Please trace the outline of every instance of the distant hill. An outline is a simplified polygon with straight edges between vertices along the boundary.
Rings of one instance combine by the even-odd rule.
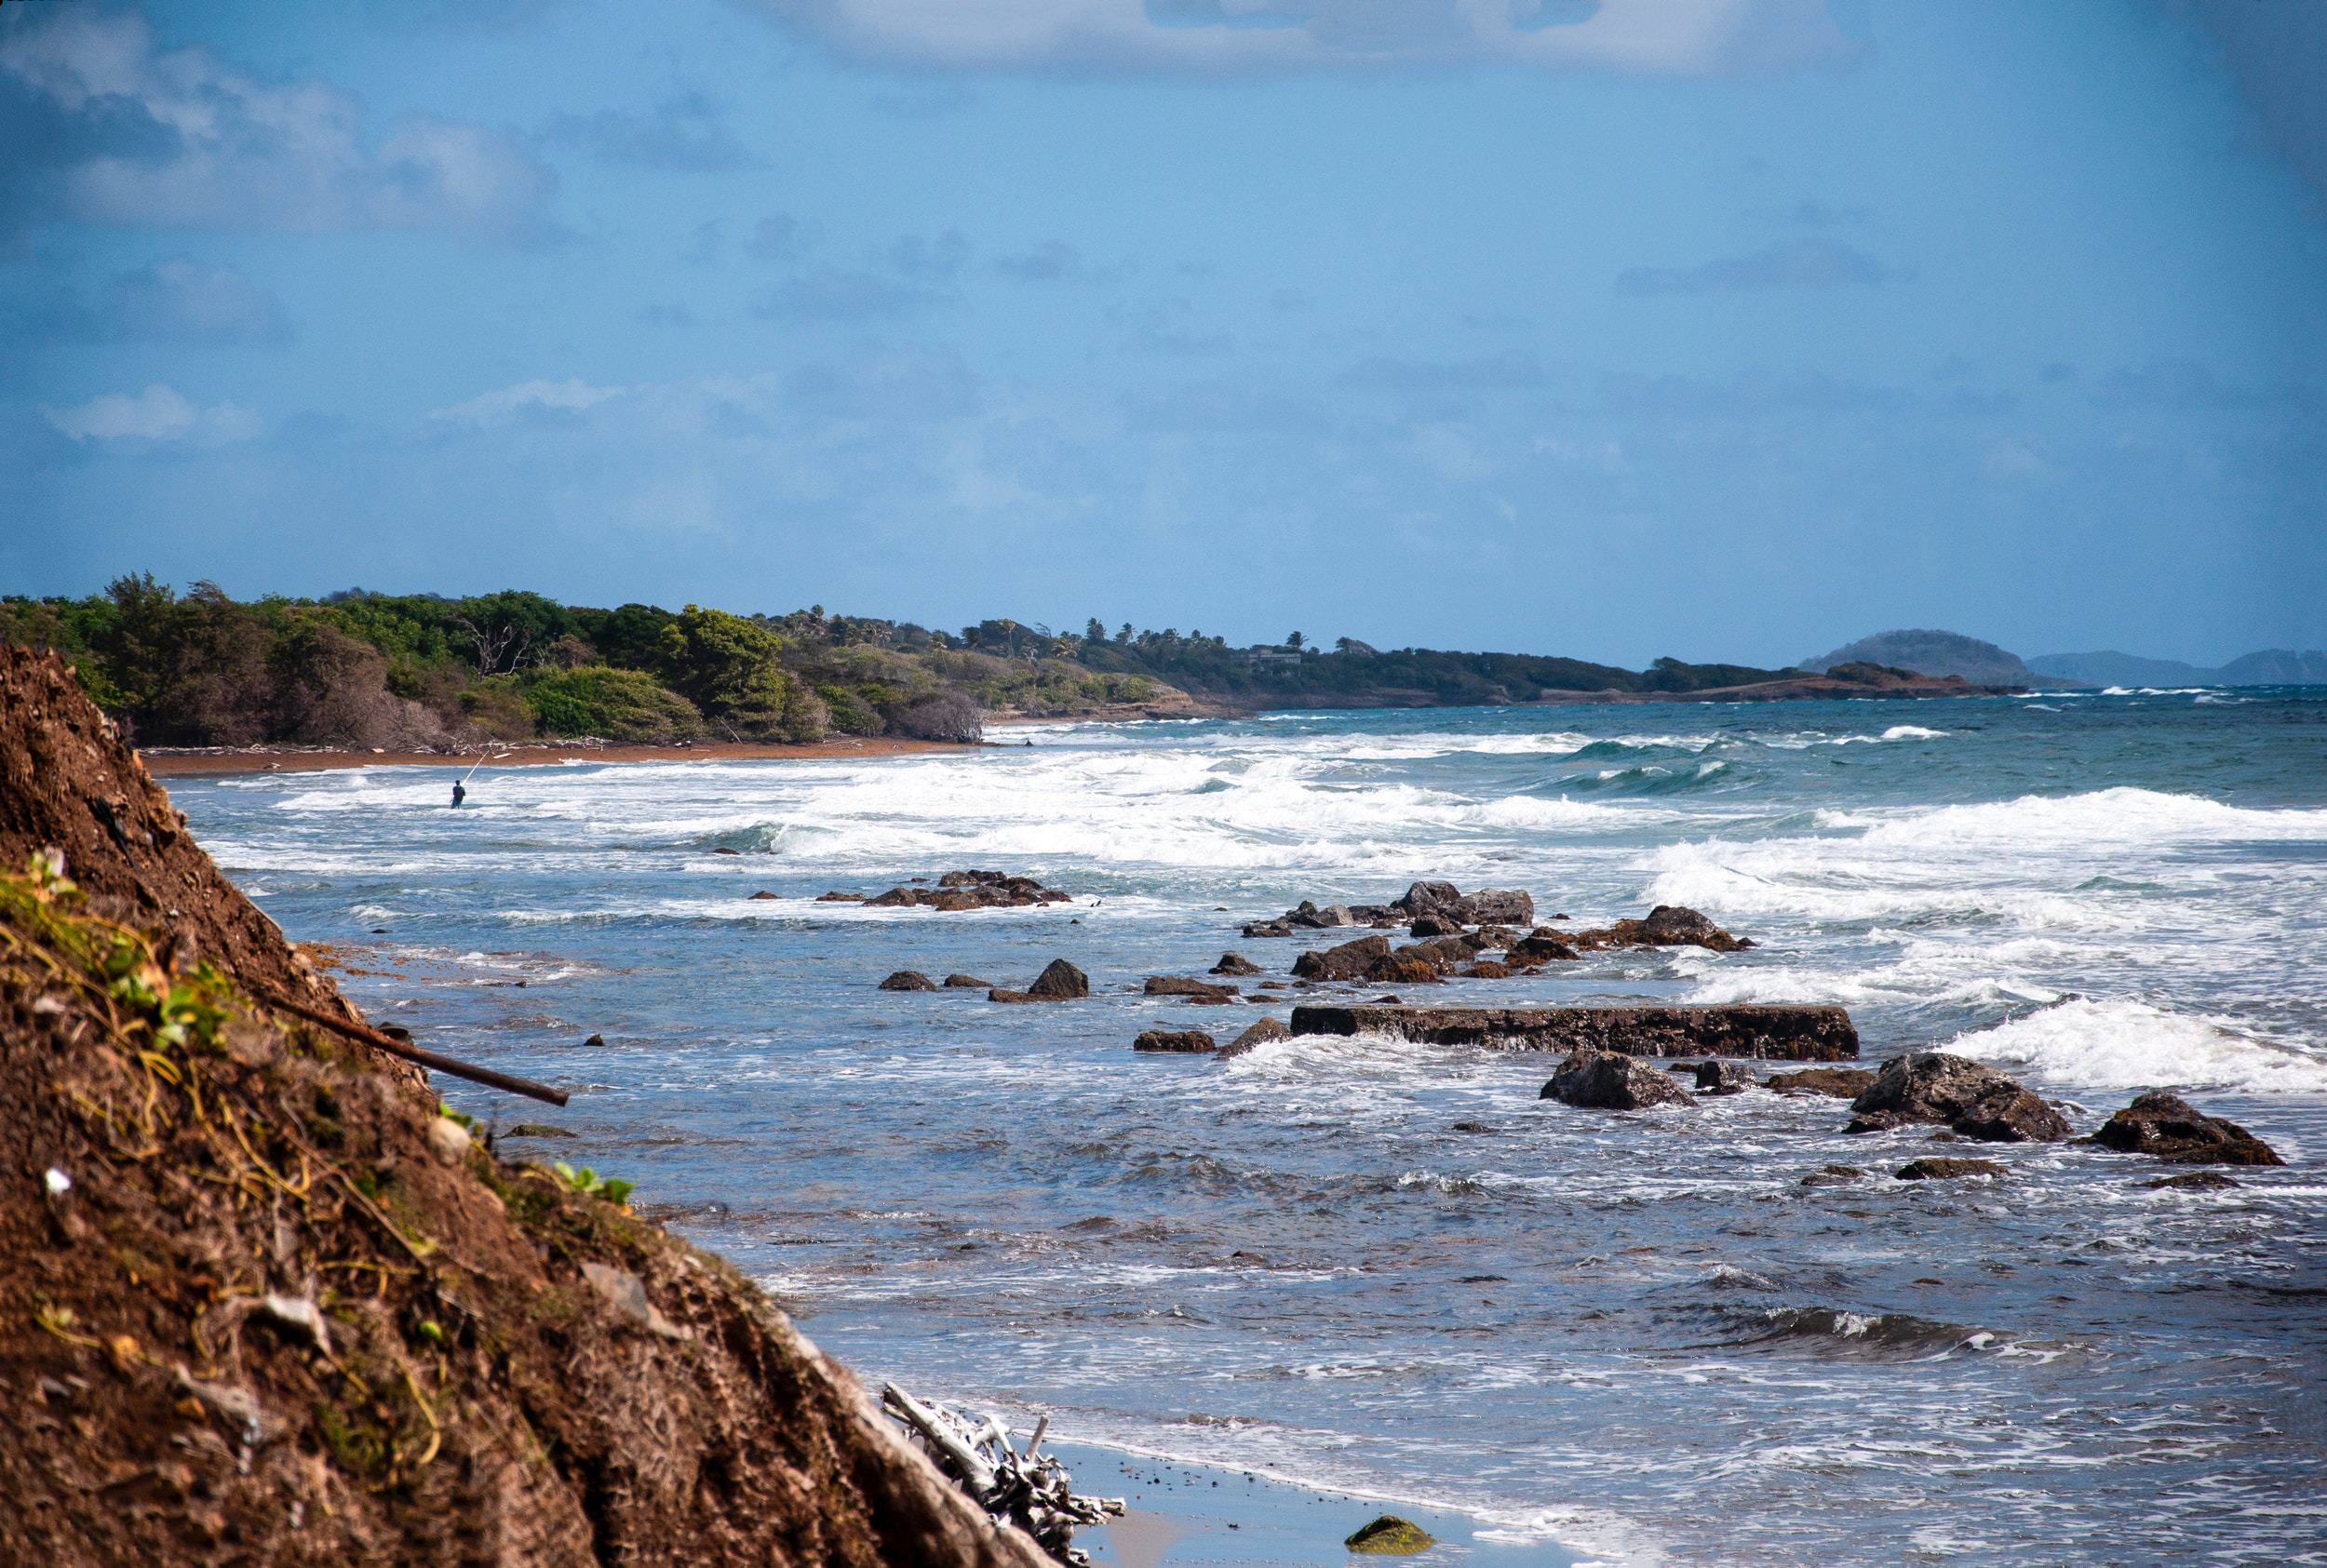
[[[2268,650],[2244,655],[2220,667],[2200,667],[2180,661],[2147,658],[2111,650],[2042,655],[2026,662],[2039,675],[2085,686],[2169,687],[2300,684],[2327,684],[2327,652]]]
[[[1975,684],[2027,687],[2048,684],[2017,656],[1992,643],[1940,629],[1892,630],[1864,637],[1826,654],[1800,662],[1803,668],[1823,673],[1838,664],[1865,663],[1903,668],[1935,677],[1957,676]]]

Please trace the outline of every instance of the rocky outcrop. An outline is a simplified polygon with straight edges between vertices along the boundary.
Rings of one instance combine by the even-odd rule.
[[[1069,893],[1044,887],[1033,878],[989,871],[967,870],[944,873],[935,886],[898,886],[862,901],[868,906],[917,906],[953,912],[989,907],[1016,907],[1072,901]]]
[[[0,1119],[27,1172],[0,1185],[0,1365],[9,1369],[0,1445],[0,1562],[720,1562],[1041,1568],[1048,1560],[1020,1533],[998,1529],[904,1440],[853,1380],[733,1268],[639,1217],[612,1191],[485,1148],[411,1076],[260,1000],[261,989],[357,1025],[362,1021],[222,878],[59,662],[0,647]],[[77,891],[23,874],[33,853],[54,846]]]
[[[1135,1051],[1143,1052],[1192,1054],[1214,1052],[1218,1049],[1213,1036],[1198,1030],[1176,1031],[1151,1029],[1138,1035],[1134,1043]]]
[[[1526,937],[1509,945],[1505,951],[1505,963],[1513,966],[1535,966],[1549,962],[1578,959],[1581,955],[1567,940],[1566,934],[1547,928],[1537,928]]]
[[[1852,1100],[1875,1083],[1877,1074],[1872,1069],[1838,1067],[1817,1067],[1788,1073],[1773,1074],[1763,1080],[1763,1086],[1782,1094],[1812,1094]]]
[[[2200,1170],[2181,1173],[2151,1179],[2138,1185],[2149,1189],[2218,1190],[2239,1187],[2242,1185],[2234,1178],[2216,1171]]]
[[[1621,1110],[1639,1110],[1663,1105],[1693,1105],[1693,1097],[1667,1073],[1632,1056],[1605,1051],[1581,1051],[1566,1060],[1542,1090],[1539,1098],[1554,1099],[1572,1106]]]
[[[1240,994],[1236,987],[1213,984],[1189,977],[1151,976],[1143,983],[1143,993],[1150,996],[1168,996],[1182,997],[1192,1002],[1206,1004],[1223,1004],[1236,1002]]]
[[[1449,912],[1454,919],[1465,926],[1500,925],[1526,926],[1534,923],[1535,912],[1532,897],[1523,890],[1483,889],[1458,901]]]
[[[1292,970],[1296,977],[1308,980],[1350,981],[1363,979],[1377,960],[1387,958],[1392,950],[1388,937],[1374,935],[1353,940],[1330,948],[1307,951],[1298,956]]]
[[[1320,905],[1305,900],[1274,919],[1251,922],[1241,928],[1247,938],[1289,936],[1302,931],[1352,927],[1384,928],[1404,925],[1417,937],[1454,934],[1465,927],[1500,922],[1525,924],[1534,919],[1531,896],[1517,890],[1486,890],[1465,896],[1455,884],[1438,879],[1414,882],[1402,896],[1387,905]]]
[[[966,973],[956,972],[948,975],[942,984],[946,989],[992,989],[990,982]]]
[[[881,982],[878,988],[884,991],[900,992],[932,992],[940,988],[927,975],[916,971],[901,970],[890,974]]]
[[[1363,977],[1371,984],[1417,985],[1441,984],[1443,979],[1439,967],[1428,958],[1406,949],[1376,958],[1368,967]]]
[[[1223,953],[1217,963],[1209,971],[1211,974],[1242,977],[1256,976],[1266,972],[1258,966],[1236,952]]]
[[[1739,1063],[1709,1060],[1697,1064],[1695,1070],[1695,1086],[1698,1093],[1723,1096],[1742,1093],[1755,1086],[1755,1080],[1751,1071]]]
[[[1385,1034],[1429,1043],[1474,1045],[1492,1049],[1572,1052],[1588,1048],[1644,1056],[1715,1055],[1730,1058],[1801,1061],[1849,1060],[1857,1055],[1859,1041],[1847,1012],[1838,1007],[1781,1004],[1534,1008],[1401,1007],[1364,1005],[1299,1005],[1291,1014],[1296,1035]]]
[[[1430,913],[1452,910],[1463,897],[1458,886],[1449,881],[1431,879],[1413,882],[1390,906],[1410,919]]]
[[[2003,1178],[2010,1173],[2001,1165],[1984,1159],[1964,1158],[1923,1157],[1898,1168],[1894,1173],[1897,1179],[1907,1181],[1949,1180],[1976,1177]]]
[[[1251,1025],[1220,1051],[1219,1055],[1224,1059],[1241,1055],[1263,1044],[1292,1038],[1291,1031],[1280,1021],[1272,1017],[1264,1017]]]
[[[2138,1095],[2129,1106],[2114,1113],[2089,1141],[2106,1148],[2180,1163],[2253,1166],[2282,1165],[2283,1159],[2266,1143],[2235,1123],[2201,1113],[2172,1093],[2153,1091]]]
[[[1582,952],[1619,947],[1657,947],[1692,945],[1725,953],[1753,948],[1756,944],[1721,929],[1702,914],[1682,906],[1656,905],[1646,918],[1620,919],[1607,927],[1576,931],[1567,941]]]
[[[1822,1167],[1820,1171],[1809,1173],[1800,1178],[1798,1185],[1805,1187],[1815,1187],[1849,1184],[1864,1178],[1866,1173],[1861,1168],[1843,1164],[1830,1163]]]
[[[1062,958],[1053,960],[1025,991],[996,988],[989,993],[989,1001],[1017,1003],[1070,1000],[1087,998],[1090,993],[1088,976],[1073,964]]]
[[[1914,1052],[1895,1058],[1884,1065],[1874,1083],[1853,1099],[1849,1132],[1870,1132],[1915,1123],[1942,1123],[1964,1137],[1991,1142],[2059,1141],[2069,1136],[2070,1126],[2058,1111],[2007,1075],[1971,1059],[1944,1052]]]

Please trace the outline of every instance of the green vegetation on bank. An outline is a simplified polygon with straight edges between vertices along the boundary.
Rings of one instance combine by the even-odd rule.
[[[244,745],[268,742],[417,750],[531,739],[810,741],[833,733],[975,741],[983,713],[1067,717],[1134,706],[1260,708],[1525,703],[1559,690],[1682,693],[1772,678],[1779,672],[1660,660],[1644,673],[1556,657],[1374,649],[1346,638],[1324,650],[1294,633],[1284,645],[1231,648],[1221,637],[1088,623],[1080,637],[1008,620],[987,620],[953,635],[887,620],[827,615],[820,606],[779,616],[628,603],[611,610],[567,605],[521,590],[458,598],[350,590],[318,600],[275,596],[238,602],[208,582],[180,593],[141,573],[86,598],[0,596],[0,640],[56,650],[72,661],[88,692],[143,745]]]

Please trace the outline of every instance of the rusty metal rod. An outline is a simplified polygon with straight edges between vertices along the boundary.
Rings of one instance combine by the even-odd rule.
[[[251,987],[265,1004],[418,1065],[491,1087],[530,1097],[561,1107],[569,1104],[567,1092],[535,1081],[469,1064],[397,1039],[370,1027],[344,1020],[304,1005],[264,987]]]

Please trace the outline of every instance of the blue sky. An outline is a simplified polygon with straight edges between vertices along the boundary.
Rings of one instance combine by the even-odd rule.
[[[830,608],[954,625],[986,615],[1431,645],[1783,663],[1891,625],[1947,625],[2029,653],[2105,647],[2212,662],[2260,646],[2327,644],[2327,223],[2303,159],[2190,7],[2126,0],[418,0],[316,6],[53,3],[0,6],[0,589],[81,593],[128,569],[255,593],[532,587],[577,601]],[[2318,50],[2320,30],[2290,12],[2289,48]]]

